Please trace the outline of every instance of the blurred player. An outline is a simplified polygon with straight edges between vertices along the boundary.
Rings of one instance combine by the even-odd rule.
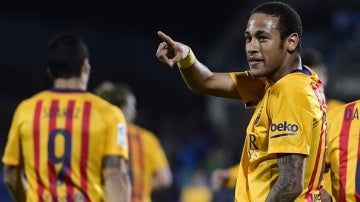
[[[172,183],[172,176],[165,153],[157,137],[150,131],[139,126],[134,123],[136,116],[136,98],[131,88],[127,84],[114,83],[106,81],[97,86],[94,93],[107,100],[111,103],[121,108],[124,114],[128,124],[128,135],[130,154],[130,160],[129,162],[131,175],[132,189],[132,202],[151,202],[151,191],[170,187]]]
[[[332,195],[336,201],[343,202],[355,202],[360,201],[360,157],[360,125],[359,114],[360,100],[359,100],[342,105],[328,111],[327,115],[329,124],[328,129],[328,155],[327,162],[331,175]]]
[[[107,201],[111,202],[118,201],[128,202],[130,198],[130,183],[125,163],[128,157],[128,150],[126,132],[126,120],[121,110],[99,97],[86,91],[90,72],[89,55],[87,47],[80,37],[65,33],[57,35],[49,41],[47,62],[48,72],[54,82],[53,88],[42,91],[23,101],[18,105],[13,118],[4,154],[2,160],[4,164],[4,181],[16,201]],[[28,187],[25,189],[21,179],[24,170]]]
[[[303,64],[308,66],[312,68],[318,75],[323,84],[325,92],[326,92],[329,80],[328,69],[322,54],[320,51],[314,48],[307,47],[302,49],[301,53],[302,61]],[[333,98],[328,98],[327,96],[327,110],[329,110],[338,106],[345,104],[343,101]]]

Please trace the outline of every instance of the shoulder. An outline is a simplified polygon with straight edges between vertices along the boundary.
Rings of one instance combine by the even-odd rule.
[[[20,101],[17,107],[19,109],[29,109],[35,107],[36,103],[44,97],[46,97],[48,92],[46,91],[41,91],[37,93]]]
[[[150,130],[136,124],[128,124],[128,130],[131,136],[132,135],[141,135],[141,137],[150,141],[158,141],[158,139],[154,132],[150,131]]]
[[[316,80],[317,76],[312,74],[309,75],[305,73],[299,72],[294,72],[296,73],[291,73],[285,76],[275,83],[272,87],[272,92],[277,93],[286,93],[286,95],[300,96],[309,95],[313,95],[315,89],[319,89],[319,90],[323,91],[323,88],[321,86],[317,85],[318,81]],[[298,98],[301,99],[301,97]]]
[[[335,122],[332,120],[337,120],[346,119],[348,115],[348,117],[358,116],[358,109],[360,106],[360,100],[358,100],[356,101],[340,105],[330,109],[327,112],[327,118],[333,122]]]
[[[337,107],[345,104],[345,102],[335,99],[329,99],[327,102],[327,109],[330,110]]]
[[[349,134],[354,135],[358,135],[358,133],[357,128],[360,126],[359,113],[358,109],[360,105],[360,100],[359,100],[352,102],[338,106],[327,111],[326,116],[327,114],[328,130],[329,142],[332,142],[337,140],[342,132],[345,132],[344,135],[348,135]]]
[[[117,119],[115,120],[120,120],[121,122],[125,122],[125,117],[122,111],[119,107],[112,104],[106,100],[94,94],[90,93],[87,95],[89,100],[91,100],[91,102],[97,114],[98,113],[103,115],[101,116],[108,119],[113,118]]]

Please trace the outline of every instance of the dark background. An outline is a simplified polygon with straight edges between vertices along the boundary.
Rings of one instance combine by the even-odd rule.
[[[161,41],[156,32],[160,29],[175,39],[191,46],[197,57],[215,71],[236,71],[245,70],[247,65],[244,50],[244,28],[252,8],[264,1],[245,1],[233,0],[211,1],[206,0],[164,1],[125,0],[119,1],[43,1],[9,1],[0,3],[0,90],[1,94],[0,133],[0,151],[2,155],[13,112],[18,103],[38,91],[51,87],[52,83],[47,77],[45,62],[47,40],[58,32],[73,32],[82,36],[90,49],[90,62],[92,66],[92,73],[89,84],[89,90],[93,90],[99,83],[105,80],[129,83],[137,94],[139,113],[137,122],[156,133],[163,145],[168,156],[175,179],[171,192],[158,194],[157,201],[176,201],[183,186],[192,183],[192,175],[198,171],[205,172],[205,185],[211,171],[217,167],[225,167],[238,163],[241,151],[245,128],[251,111],[244,111],[242,102],[196,95],[188,90],[176,68],[170,69],[158,61],[155,54],[158,45]],[[360,29],[360,2],[353,0],[295,0],[286,2],[295,8],[302,17],[304,31],[303,46],[310,46],[318,49],[324,54],[331,78],[327,93],[329,98],[335,97],[344,101],[351,101],[360,97],[360,92],[357,87],[360,81],[359,61]]]

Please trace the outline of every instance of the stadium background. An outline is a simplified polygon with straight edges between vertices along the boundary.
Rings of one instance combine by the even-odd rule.
[[[23,99],[40,90],[51,87],[51,81],[47,78],[45,62],[47,40],[57,32],[72,32],[81,35],[89,46],[92,71],[89,91],[104,80],[129,83],[137,94],[139,114],[137,122],[157,134],[166,150],[175,179],[173,187],[165,192],[155,193],[154,197],[159,201],[178,201],[182,187],[193,183],[194,175],[200,176],[203,184],[207,185],[210,172],[217,167],[225,167],[238,163],[246,125],[251,111],[245,111],[241,102],[224,99],[195,95],[188,90],[176,68],[170,69],[159,62],[154,55],[160,40],[155,32],[162,30],[177,40],[190,45],[198,58],[215,71],[240,71],[246,68],[243,33],[250,10],[263,1],[248,1],[225,0],[221,1],[189,0],[174,2],[162,0],[156,1],[133,0],[115,1],[46,1],[12,1],[2,2],[0,8],[0,82],[1,102],[0,125],[0,151],[2,155],[13,112],[17,104]],[[285,1],[297,9],[302,18],[304,27],[303,46],[310,46],[323,51],[330,74],[330,83],[327,89],[328,96],[351,102],[360,97],[359,85],[360,81],[360,2],[356,0],[308,0],[298,1]],[[1,201],[6,201],[7,193],[2,186],[0,194]]]

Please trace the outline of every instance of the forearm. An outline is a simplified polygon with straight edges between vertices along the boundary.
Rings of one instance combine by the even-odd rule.
[[[116,169],[109,169],[106,171],[105,182],[105,187],[107,194],[109,202],[114,202],[119,201],[130,202],[131,188],[129,177],[127,173],[124,173]]]
[[[272,187],[268,196],[265,202],[293,202],[296,198],[303,190],[303,174],[304,156],[299,154],[279,154],[278,162],[279,170],[279,174],[278,178],[275,183]]]
[[[26,200],[26,193],[25,188],[21,182],[20,184],[17,185],[19,186],[12,186],[6,185],[8,190],[9,190],[10,194],[14,200],[16,202],[25,202]]]
[[[105,180],[105,186],[106,192],[108,199],[109,202],[115,202],[119,201],[126,202],[130,202],[131,194],[131,186],[129,176],[127,170],[126,171],[125,161],[122,157],[118,156],[116,156],[110,155],[112,156],[107,156],[104,158]]]
[[[21,175],[22,173],[22,168],[17,166],[12,166],[4,165],[3,172],[4,178],[4,182],[12,197],[16,202],[25,202],[26,200],[26,193],[24,184],[23,184]]]
[[[190,90],[199,95],[206,94],[205,87],[204,83],[205,84],[206,82],[213,74],[208,68],[199,61],[195,59],[195,63],[190,66],[186,68],[179,68],[180,71],[183,79],[187,85]]]
[[[201,95],[207,95],[226,98],[237,99],[241,99],[239,94],[237,90],[229,73],[217,73],[213,72],[200,62],[196,60],[194,64],[187,68],[179,68],[183,79],[187,85],[190,90],[196,94]]]

